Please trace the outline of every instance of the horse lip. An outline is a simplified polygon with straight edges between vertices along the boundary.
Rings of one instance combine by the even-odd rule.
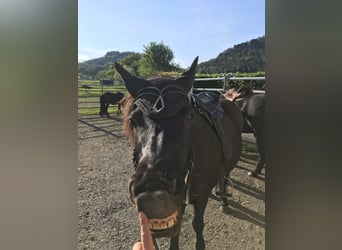
[[[160,231],[164,231],[170,229],[176,225],[177,225],[178,221],[178,210],[177,210],[169,216],[161,219],[157,218],[148,219],[150,226],[151,231],[156,232]]]

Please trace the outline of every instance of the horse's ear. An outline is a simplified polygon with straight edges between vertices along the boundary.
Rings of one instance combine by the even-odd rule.
[[[188,70],[181,75],[182,76],[175,80],[184,86],[187,92],[189,92],[192,87],[194,79],[195,79],[195,72],[199,57],[197,56],[194,60],[192,64]]]
[[[148,81],[141,78],[136,77],[132,75],[119,64],[115,62],[115,69],[118,71],[122,78],[128,91],[132,97],[133,96],[135,98],[138,91],[143,88],[150,86],[150,84]]]

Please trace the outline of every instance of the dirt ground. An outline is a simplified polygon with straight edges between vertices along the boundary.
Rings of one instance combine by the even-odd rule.
[[[132,161],[132,149],[122,132],[121,125],[121,118],[113,114],[112,118],[103,118],[96,116],[80,117],[78,124],[78,144],[79,152],[78,171],[79,175],[78,188],[79,223],[78,228],[79,233],[78,250],[92,249],[101,250],[130,250],[135,242],[140,239],[137,214],[129,200],[127,184],[128,179],[133,172]],[[247,172],[254,168],[255,156],[243,155],[236,169],[231,172],[232,181],[228,188],[228,192],[232,194],[229,208],[222,212],[219,202],[213,197],[209,199],[204,218],[205,223],[204,234],[207,249],[228,249],[233,250],[237,249],[250,250],[265,249],[265,188],[264,173],[258,178],[247,177]],[[188,204],[183,220],[180,241],[180,249],[195,249],[195,234],[191,225],[193,211],[192,206]],[[168,249],[169,239],[159,239],[158,243],[161,250]]]

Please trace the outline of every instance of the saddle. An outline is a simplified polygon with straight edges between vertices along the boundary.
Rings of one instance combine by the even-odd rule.
[[[223,110],[218,103],[219,99],[219,95],[216,94],[212,92],[200,92],[200,93],[190,95],[192,96],[194,105],[203,109],[210,114],[211,117],[215,119],[221,119],[223,116]]]
[[[197,113],[204,117],[209,123],[217,135],[223,149],[224,149],[223,133],[222,128],[220,121],[222,119],[224,111],[220,105],[219,102],[220,95],[212,92],[201,92],[197,94],[191,94],[192,104],[195,109],[196,109]],[[223,165],[228,158],[224,150],[223,150],[224,154],[223,161]]]

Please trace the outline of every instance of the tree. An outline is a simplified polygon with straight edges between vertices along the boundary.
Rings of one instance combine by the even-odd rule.
[[[96,75],[96,79],[103,79],[107,78],[107,75],[108,71],[106,70],[100,70]]]
[[[106,78],[111,79],[115,78],[114,77],[114,64],[112,63],[108,63],[108,69],[106,71]]]
[[[174,57],[173,53],[169,46],[165,45],[162,41],[161,43],[151,42],[148,46],[144,46],[144,52],[141,57],[141,59],[139,63],[139,74],[143,77],[147,77],[157,71],[170,71],[176,68],[172,61]]]
[[[139,62],[141,58],[141,55],[138,53],[133,53],[120,60],[119,63],[123,66],[128,66],[126,67],[125,67],[131,74],[136,75],[138,74]]]

